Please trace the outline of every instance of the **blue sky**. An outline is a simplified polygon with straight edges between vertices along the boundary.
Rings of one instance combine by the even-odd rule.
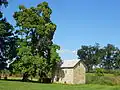
[[[103,46],[104,46],[109,43],[113,44],[118,47],[120,47],[120,23],[120,0],[9,0],[9,5],[7,8],[3,9],[5,16],[11,24],[15,25],[15,22],[12,16],[15,11],[18,11],[18,6],[21,4],[27,6],[25,7],[35,6],[43,1],[47,1],[53,12],[51,16],[52,21],[57,25],[57,29],[54,38],[53,42],[61,46],[61,50],[59,52],[62,59],[76,59],[77,57],[76,52],[81,46],[82,45],[95,45],[93,44],[98,43]]]

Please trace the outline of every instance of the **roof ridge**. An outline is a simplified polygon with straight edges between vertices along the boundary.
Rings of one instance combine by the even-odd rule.
[[[62,65],[61,66],[62,68],[67,67],[73,67],[81,60],[77,59],[75,60],[64,60]]]
[[[81,59],[65,59],[67,60],[61,60],[64,61],[75,61],[76,60],[76,61]]]

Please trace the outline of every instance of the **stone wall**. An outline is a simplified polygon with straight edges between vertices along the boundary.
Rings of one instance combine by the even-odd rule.
[[[85,84],[85,68],[83,64],[82,63],[78,63],[74,68],[73,77],[73,83],[76,84]]]
[[[62,69],[60,73],[60,75],[59,82],[62,83],[73,84],[73,68],[69,69],[71,68],[64,68],[66,69]]]

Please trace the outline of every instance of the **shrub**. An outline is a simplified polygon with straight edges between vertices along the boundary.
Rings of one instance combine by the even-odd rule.
[[[116,76],[108,74],[106,74],[103,76],[97,76],[96,73],[87,73],[86,76],[86,83],[89,84],[96,84],[109,85],[120,85],[120,76]]]
[[[114,73],[112,73],[116,76],[120,76],[120,70],[114,70]]]
[[[102,68],[96,68],[95,71],[96,76],[104,76],[104,69]]]

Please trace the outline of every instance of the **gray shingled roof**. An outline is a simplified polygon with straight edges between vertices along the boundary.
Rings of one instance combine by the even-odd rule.
[[[78,59],[76,60],[63,60],[63,65],[62,63],[61,68],[73,67],[81,60]]]

